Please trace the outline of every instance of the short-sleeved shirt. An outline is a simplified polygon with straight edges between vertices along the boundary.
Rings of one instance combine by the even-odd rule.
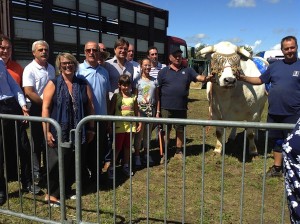
[[[107,95],[110,89],[110,84],[109,77],[108,73],[106,69],[99,65],[97,67],[93,67],[89,65],[85,60],[84,62],[79,65],[79,68],[77,73],[76,76],[84,79],[87,80],[90,85],[92,89],[93,95],[93,102],[95,110],[95,114],[98,115],[107,115]]]
[[[272,87],[269,92],[268,98],[269,106],[269,114],[278,115],[291,115],[300,114],[300,60],[298,59],[297,61],[291,64],[287,64],[284,60],[280,60],[276,61],[269,66],[265,73],[260,76],[260,79],[265,83],[271,83]]]
[[[23,82],[23,87],[33,87],[36,93],[42,98],[43,98],[43,92],[46,85],[50,79],[54,79],[55,77],[55,71],[54,67],[50,64],[48,62],[47,67],[45,67],[40,65],[34,60],[30,63],[24,68],[22,80]]]
[[[21,88],[22,84],[22,79],[23,69],[21,65],[14,61],[10,60],[6,63],[6,67],[9,73],[13,78],[19,85]]]
[[[155,67],[151,67],[150,73],[149,73],[151,77],[155,78],[156,80],[159,72],[159,71],[165,67],[167,66],[164,64],[162,64],[158,62],[157,66]]]
[[[154,78],[150,76],[149,79],[150,80],[145,80],[141,77],[137,82],[136,86],[137,92],[137,101],[139,108],[140,111],[148,116],[148,115],[152,116],[152,110],[155,106],[157,102],[156,101],[156,97],[157,80]]]
[[[188,97],[190,84],[193,81],[197,81],[196,77],[198,76],[197,72],[193,69],[189,67],[183,67],[179,70],[177,72],[169,66],[167,66],[160,71],[157,78],[158,82],[158,86],[160,89],[160,94],[161,108],[169,110],[187,110]]]
[[[122,67],[118,64],[117,59],[114,55],[114,58],[111,59],[106,61],[104,65],[104,68],[108,71],[111,88],[110,91],[110,98],[112,97],[113,93],[117,93],[118,91],[118,81],[121,74],[123,74],[127,75],[131,77],[132,87],[134,86],[133,78],[134,70],[133,66],[130,62],[126,60],[124,66],[125,67]]]

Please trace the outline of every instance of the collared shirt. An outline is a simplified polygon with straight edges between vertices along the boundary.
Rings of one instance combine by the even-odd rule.
[[[158,73],[162,68],[166,67],[166,66],[165,64],[161,64],[159,61],[156,67],[151,67],[150,73],[149,71],[150,76],[155,77],[153,78],[157,79]]]
[[[133,65],[128,61],[125,58],[125,63],[123,67],[122,67],[118,64],[116,56],[115,56],[111,59],[106,61],[106,62],[104,65],[107,70],[109,74],[109,78],[111,87],[110,92],[110,98],[112,97],[113,93],[117,93],[118,91],[118,81],[121,74],[123,74],[127,75],[131,77],[132,87],[134,87],[134,83],[133,79],[134,71]]]
[[[133,65],[134,71],[133,80],[135,81],[139,79],[140,77],[140,69],[141,71],[140,64],[138,62],[131,60],[132,61],[128,61]]]
[[[23,69],[21,65],[14,61],[10,60],[6,63],[6,67],[9,73],[13,78],[19,85],[21,88],[22,79]]]
[[[55,77],[55,71],[54,67],[50,64],[48,62],[47,67],[47,68],[38,64],[34,59],[31,63],[30,63],[24,68],[22,80],[23,82],[23,87],[29,87],[27,86],[33,87],[36,93],[42,98],[43,98],[43,91],[46,85],[50,79],[54,79]]]
[[[100,65],[96,66],[98,67],[93,67],[89,65],[85,60],[84,62],[79,65],[79,67],[78,71],[76,75],[80,78],[87,80],[90,85],[92,89],[93,95],[93,102],[95,110],[95,114],[98,115],[107,115],[107,95],[110,89],[110,83],[109,76],[107,70]]]
[[[16,82],[11,76],[8,72],[2,59],[0,57],[0,100],[4,100],[13,97],[18,101],[20,106],[22,107],[22,106],[26,105],[25,97],[24,96],[22,91],[20,87]]]

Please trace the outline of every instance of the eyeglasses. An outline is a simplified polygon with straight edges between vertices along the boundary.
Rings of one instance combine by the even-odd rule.
[[[37,51],[41,52],[46,51],[44,52],[48,52],[48,49],[46,48],[39,48],[41,49],[37,49]]]
[[[108,50],[105,48],[101,48],[100,51],[106,52]]]
[[[92,48],[90,49],[85,49],[85,52],[89,53],[94,52],[98,52],[100,50]]]
[[[74,62],[70,61],[66,62],[61,62],[62,67],[63,66],[74,65]]]
[[[0,46],[0,49],[4,51],[4,50],[8,50],[6,51],[10,50],[10,47]]]
[[[159,54],[157,53],[151,53],[150,55],[152,56],[157,55]]]

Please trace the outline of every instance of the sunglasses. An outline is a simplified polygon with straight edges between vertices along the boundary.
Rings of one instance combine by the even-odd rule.
[[[96,49],[90,48],[92,49],[85,49],[85,52],[89,53],[94,52],[98,52],[100,50]]]

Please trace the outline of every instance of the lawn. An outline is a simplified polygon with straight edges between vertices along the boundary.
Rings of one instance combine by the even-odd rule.
[[[263,182],[264,166],[265,161],[267,168],[272,165],[273,159],[269,150],[265,160],[264,153],[264,132],[260,130],[257,144],[260,156],[253,158],[246,158],[243,164],[243,133],[239,130],[236,141],[227,143],[224,157],[217,155],[212,151],[215,140],[214,127],[210,128],[206,134],[205,151],[203,153],[203,134],[206,130],[202,127],[192,126],[187,126],[186,137],[186,161],[183,165],[180,160],[171,157],[167,165],[159,165],[159,151],[156,142],[152,142],[152,148],[151,153],[158,163],[149,169],[143,169],[136,171],[131,181],[118,175],[115,192],[110,184],[106,184],[106,177],[100,178],[100,189],[98,193],[93,186],[89,186],[89,192],[82,197],[82,211],[83,221],[90,222],[113,223],[114,213],[114,194],[116,199],[116,223],[140,223],[164,223],[165,219],[167,223],[220,223],[220,215],[223,223],[289,223],[288,213],[283,194],[283,178],[267,179],[264,186]],[[195,119],[208,119],[208,104],[206,97],[205,90],[191,89],[190,94],[188,118]],[[35,203],[31,194],[23,194],[23,211],[27,214],[34,214],[34,204],[36,204],[36,216],[41,217],[49,217],[48,207],[43,201],[44,195],[37,196]],[[20,211],[19,198],[15,191],[18,187],[16,183],[10,183],[12,197],[9,205],[11,210]],[[76,201],[67,200],[67,216],[68,220],[75,220]],[[33,223],[33,222],[1,215],[0,223]],[[51,208],[51,219],[59,220],[60,210]],[[284,221],[281,220],[283,210],[285,212]],[[261,120],[266,121],[266,113]],[[99,212],[96,206],[99,199]],[[170,155],[175,151],[169,150]]]

